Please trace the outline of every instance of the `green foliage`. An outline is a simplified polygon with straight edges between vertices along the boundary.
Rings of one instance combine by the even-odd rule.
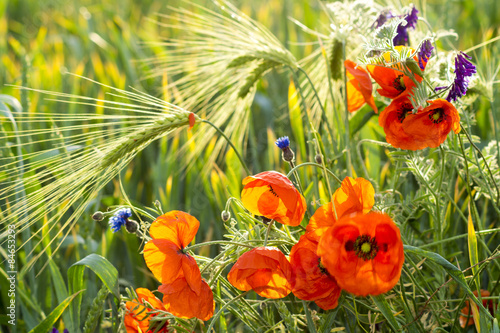
[[[328,6],[308,1],[240,1],[238,8],[202,1],[209,9],[179,1],[128,1],[115,2],[19,0],[0,2],[0,188],[1,262],[7,258],[3,247],[4,225],[17,225],[18,271],[17,294],[19,331],[47,332],[54,326],[77,332],[84,317],[89,324],[107,308],[97,332],[116,331],[120,324],[118,304],[102,303],[107,289],[117,298],[125,287],[158,288],[140,253],[142,243],[136,236],[121,232],[112,234],[106,225],[112,210],[123,205],[135,206],[134,217],[144,229],[161,213],[150,208],[157,199],[165,211],[176,209],[188,211],[202,222],[196,243],[227,240],[193,249],[219,304],[227,304],[216,321],[203,327],[194,321],[175,319],[179,331],[202,331],[209,325],[221,331],[274,331],[287,330],[328,332],[345,327],[348,331],[388,330],[397,326],[417,332],[442,331],[460,332],[457,318],[467,296],[479,305],[481,317],[497,332],[498,326],[471,291],[487,288],[498,301],[498,242],[500,169],[498,83],[500,43],[479,44],[496,37],[500,20],[497,2],[479,1],[427,3],[423,11],[436,33],[432,35],[440,50],[469,49],[480,72],[469,93],[460,108],[462,124],[483,155],[464,138],[463,154],[457,135],[451,135],[442,148],[413,152],[395,150],[386,143],[376,115],[366,107],[349,116],[343,110],[342,53],[345,40],[347,58],[364,53],[360,41],[381,5],[376,3],[371,9],[340,2]],[[229,267],[248,246],[262,245],[266,233],[261,221],[246,213],[238,199],[245,173],[231,147],[210,127],[198,122],[190,132],[184,118],[182,130],[154,132],[155,122],[164,121],[172,107],[170,102],[210,119],[231,139],[253,174],[266,170],[290,171],[273,142],[277,136],[289,135],[299,163],[306,162],[297,169],[311,213],[329,199],[327,181],[334,191],[338,185],[328,177],[362,176],[370,180],[376,189],[376,209],[389,213],[402,229],[407,257],[399,286],[386,295],[388,300],[342,296],[339,307],[326,313],[311,303],[303,304],[291,296],[281,301],[262,301],[253,292],[232,302],[240,293],[224,279]],[[298,230],[272,229],[270,244],[287,253],[299,237]],[[385,37],[370,48],[390,51],[397,21],[373,33]],[[433,59],[426,70],[440,72],[444,86],[453,75],[448,59]],[[6,271],[2,265],[0,308],[8,305]],[[430,37],[425,22],[421,22],[411,42]],[[312,163],[317,152],[321,152],[327,172]],[[105,213],[104,221],[93,221],[90,217],[98,209]],[[130,149],[137,137],[145,139],[140,149]],[[295,77],[295,95],[289,96],[290,76]],[[415,64],[401,63],[402,70],[416,72]],[[220,211],[229,210],[232,218],[223,223]],[[407,56],[395,52],[391,61],[402,62]],[[67,71],[92,79],[87,81],[63,73]],[[6,316],[0,315],[0,326],[7,331]],[[85,266],[96,272],[83,279]],[[457,42],[450,31],[442,29],[454,29],[460,38]],[[352,22],[352,32],[339,29]],[[98,167],[104,164],[112,166],[105,173]],[[11,85],[21,85],[35,90],[20,90]],[[302,67],[311,79],[295,71]]]

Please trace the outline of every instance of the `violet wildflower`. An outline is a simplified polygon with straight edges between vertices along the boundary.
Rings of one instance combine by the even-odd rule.
[[[294,152],[290,149],[289,144],[290,146],[290,141],[288,137],[284,136],[285,137],[278,138],[275,142],[276,146],[280,148],[282,151],[282,156],[283,160],[289,162],[293,161],[294,157]]]
[[[418,21],[418,17],[417,15],[419,11],[414,7],[412,7],[412,9],[409,14],[408,14],[403,18],[407,21],[406,25],[400,24],[398,25],[397,29],[397,33],[393,40],[393,44],[396,46],[403,45],[408,45],[409,39],[408,29],[410,28],[415,29]]]
[[[419,66],[421,70],[424,70],[425,66],[424,67],[424,62],[426,63],[432,54],[432,52],[434,48],[430,40],[425,40],[420,47],[420,49],[418,53],[418,56]]]
[[[59,333],[59,331],[56,327],[52,327],[54,328],[48,333]],[[69,332],[68,329],[64,329],[63,333],[67,333]]]
[[[463,52],[460,52],[455,59],[455,78],[453,83],[451,86],[450,91],[446,99],[448,102],[455,101],[466,94],[469,82],[471,76],[476,73],[476,66],[467,59],[472,59],[472,57]]]
[[[132,217],[132,213],[130,208],[123,208],[119,210],[110,218],[109,223],[110,227],[113,232],[116,232],[120,230],[122,226],[126,224],[128,222],[128,218]]]
[[[381,11],[375,22],[373,24],[371,28],[374,29],[378,28],[385,24],[388,20],[394,17],[390,10],[384,9],[385,10]]]

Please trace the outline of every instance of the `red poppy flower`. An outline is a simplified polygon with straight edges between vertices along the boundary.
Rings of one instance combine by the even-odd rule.
[[[436,148],[444,142],[449,132],[453,130],[457,135],[460,131],[460,117],[455,107],[449,102],[443,99],[429,100],[430,105],[414,114],[408,115],[402,124],[403,130],[415,140],[425,147]]]
[[[471,308],[468,300],[466,301],[465,302],[465,306],[461,311],[461,313],[459,319],[460,326],[463,328],[474,324],[474,319],[471,312]],[[493,302],[490,300],[483,300],[482,302],[483,306],[487,309],[493,314]],[[490,292],[486,290],[481,289],[481,297],[486,297],[490,296]],[[477,298],[478,294],[477,290],[474,290],[473,293]],[[470,318],[467,320],[468,316]]]
[[[374,80],[379,84],[381,88],[377,90],[381,96],[384,96],[392,99],[408,95],[415,86],[415,84],[413,80],[402,72],[394,68],[377,65],[371,64],[373,65],[367,65],[367,69]],[[391,61],[389,52],[387,52],[383,55],[387,63]],[[417,82],[421,82],[422,78],[415,74],[415,78]],[[403,47],[399,46],[395,48],[399,51],[401,51]],[[418,61],[418,57],[414,56],[415,61]],[[425,68],[426,62],[423,64]],[[412,53],[415,50],[411,49]]]
[[[153,239],[147,243],[144,248],[144,257],[147,265],[157,279],[164,284],[172,283],[179,278],[184,277],[194,291],[199,294],[201,286],[201,276],[200,271],[194,258],[189,255],[184,253],[183,250],[194,238],[199,227],[199,221],[191,215],[181,211],[171,211],[157,218],[151,225],[149,231],[150,235]]]
[[[376,107],[372,93],[372,85],[369,73],[354,62],[350,60],[345,60],[344,64],[346,69],[346,75],[349,80],[347,83],[347,91],[348,111],[353,112],[359,109],[366,103],[378,114],[378,108]]]
[[[291,291],[292,270],[290,264],[285,256],[279,249],[271,247],[257,247],[245,253],[240,257],[232,268],[228,275],[228,281],[236,288],[244,291],[253,290],[262,297],[271,298],[281,298],[287,296]]]
[[[305,213],[306,207],[306,203],[304,198],[285,175],[274,171],[266,171],[253,176],[246,177],[243,181],[244,187],[241,194],[242,203],[248,210],[254,214],[263,216],[289,226],[296,226],[300,224]]]
[[[125,306],[126,308],[124,322],[127,333],[151,333],[155,332],[164,333],[169,332],[168,327],[168,322],[162,329],[155,326],[150,329],[150,319],[158,314],[152,313],[152,309],[144,305],[146,301],[154,310],[161,310],[165,311],[163,304],[152,292],[145,288],[139,288],[135,290],[138,298],[131,301],[126,302]]]
[[[350,177],[345,177],[341,184],[341,187],[336,190],[332,197],[332,202],[329,203],[320,207],[311,218],[305,232],[308,233],[320,228],[327,228],[332,226],[335,221],[335,216],[332,203],[333,202],[338,219],[345,215],[355,213],[366,213],[370,211],[374,204],[374,189],[371,183],[366,179],[359,177],[355,179]]]
[[[324,233],[320,240],[317,253],[321,258],[321,262],[334,277],[341,288],[353,294],[361,296],[382,294],[392,289],[399,280],[404,259],[403,245],[399,230],[390,217],[385,214],[372,212],[367,214],[347,215],[340,219]]]
[[[200,292],[196,293],[184,277],[176,279],[172,284],[163,284],[157,289],[164,294],[163,300],[166,311],[179,318],[191,318],[195,317],[205,321],[210,319],[213,315],[215,304],[213,298],[213,293],[208,284],[203,279],[201,282]]]
[[[337,284],[335,278],[329,274],[327,270],[321,265],[319,256],[317,254],[318,242],[309,239],[305,234],[300,239],[298,243],[293,246],[290,253],[290,263],[293,271],[292,288],[293,294],[300,299],[314,301],[324,310],[329,310],[335,308],[338,304],[338,299],[341,293],[341,289]]]
[[[386,134],[386,139],[393,147],[410,150],[417,150],[429,147],[433,148],[437,147],[444,142],[451,129],[457,134],[460,130],[460,118],[457,111],[453,105],[445,100],[440,99],[429,101],[430,105],[413,115],[413,107],[410,101],[406,96],[393,100],[393,101],[381,114],[379,118],[379,124],[383,127]]]

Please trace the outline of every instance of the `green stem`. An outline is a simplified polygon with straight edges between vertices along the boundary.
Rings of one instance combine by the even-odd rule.
[[[263,247],[267,246],[268,241],[269,237],[270,231],[274,223],[274,220],[271,220],[269,223],[268,227],[267,228]]]
[[[346,157],[346,164],[347,172],[348,176],[352,177],[352,165],[350,149],[349,126],[349,113],[348,109],[347,90],[347,72],[344,67],[344,73],[343,77],[344,83],[344,93],[345,115],[345,135]],[[346,40],[342,41],[342,45],[343,63],[345,63],[346,57]]]
[[[244,292],[236,297],[229,301],[221,307],[219,311],[214,315],[210,324],[206,332],[212,332],[213,327],[220,316],[225,309],[231,304],[242,298],[244,298],[251,290]]]
[[[195,244],[184,248],[183,251],[185,252],[190,251],[197,248],[205,246],[213,245],[226,244],[230,244],[245,247],[252,249],[254,248],[254,246],[242,243],[229,241],[224,241],[220,240],[222,241],[212,241]]]
[[[332,140],[332,145],[334,141],[334,139],[333,132],[328,121],[327,115],[318,93],[312,81],[307,73],[303,68],[299,67],[298,66],[298,70],[304,74],[308,81],[312,89],[320,107],[322,111],[322,117],[327,127],[330,136]]]
[[[480,155],[484,162],[494,185],[496,189],[497,193],[497,206],[500,206],[500,191],[494,177],[492,172],[484,156],[479,148],[473,143],[472,139],[469,134],[461,124],[461,130],[463,131],[470,143],[478,153]],[[460,136],[459,135],[460,142],[463,147],[463,144]],[[478,166],[479,170],[481,170],[479,164]],[[464,156],[465,159],[465,152],[463,152]],[[465,160],[466,164],[467,160]],[[467,177],[469,177],[468,175],[467,173]]]
[[[294,167],[287,175],[287,177],[290,177],[295,170],[305,166],[314,166],[323,169],[323,166],[319,164],[311,162],[304,162]],[[326,169],[327,173],[329,173],[340,185],[342,182],[333,172],[328,169]]]
[[[231,147],[232,147],[240,161],[245,170],[247,174],[247,175],[251,175],[251,173],[246,164],[244,160],[232,142],[221,129],[211,122],[205,119],[202,119],[201,121],[208,124],[214,128],[220,135],[224,137]]]

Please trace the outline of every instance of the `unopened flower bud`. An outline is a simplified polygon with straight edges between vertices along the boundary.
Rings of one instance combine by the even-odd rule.
[[[323,156],[321,154],[317,154],[316,153],[315,158],[316,163],[321,164],[322,164],[322,158]]]
[[[227,222],[230,218],[231,216],[229,212],[225,210],[221,212],[221,218],[223,222]]]
[[[104,214],[102,212],[98,211],[96,212],[92,215],[92,219],[95,221],[102,221],[104,218]]]
[[[139,225],[136,221],[127,219],[126,224],[125,222],[125,227],[127,231],[127,232],[131,233],[135,233],[138,229]]]

